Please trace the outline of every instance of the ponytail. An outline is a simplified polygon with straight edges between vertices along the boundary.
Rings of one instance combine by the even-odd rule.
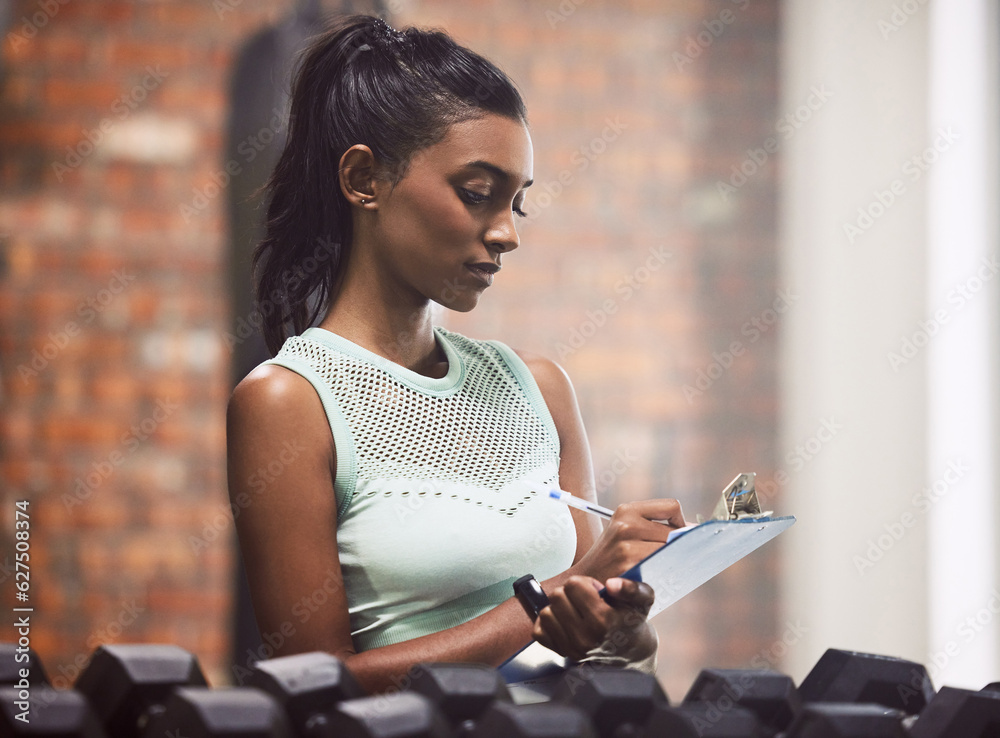
[[[292,91],[288,136],[283,152],[265,187],[268,195],[264,237],[253,254],[255,302],[267,348],[275,355],[288,336],[299,334],[317,321],[336,293],[353,237],[351,209],[339,186],[339,162],[346,149],[361,143],[371,148],[379,169],[398,183],[414,153],[441,141],[450,125],[492,112],[521,122],[527,119],[523,101],[510,79],[486,59],[457,44],[444,33],[410,28],[397,32],[378,17],[359,15],[343,19],[318,36],[306,51]]]

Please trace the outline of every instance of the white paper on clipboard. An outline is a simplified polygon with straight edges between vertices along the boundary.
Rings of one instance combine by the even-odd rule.
[[[678,535],[627,572],[621,577],[648,583],[655,591],[655,600],[648,617],[653,617],[719,573],[769,541],[795,523],[794,516],[747,518],[727,521],[709,520]],[[518,702],[548,698],[545,687],[571,663],[534,641],[498,668]]]

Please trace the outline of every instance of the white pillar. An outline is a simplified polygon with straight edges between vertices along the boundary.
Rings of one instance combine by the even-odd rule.
[[[906,169],[907,161],[927,148],[928,11],[914,0],[915,12],[892,19],[900,0],[786,0],[783,13],[782,116],[808,103],[811,89],[826,89],[830,96],[782,145],[781,220],[782,283],[802,296],[783,323],[781,363],[782,422],[779,451],[789,478],[776,512],[796,514],[799,523],[783,536],[783,608],[787,622],[805,630],[782,666],[799,680],[829,646],[903,657],[923,662],[927,655],[927,517],[912,503],[925,484],[928,415],[926,353],[896,365],[890,357],[927,317],[926,233],[927,175]],[[838,429],[819,436],[824,420]]]
[[[1000,678],[1000,594],[998,590],[997,497],[1000,493],[998,473],[997,388],[1000,372],[997,351],[1000,341],[1000,312],[996,212],[998,204],[996,153],[1000,129],[995,111],[999,83],[995,47],[999,28],[993,0],[948,0],[929,7],[930,33],[929,119],[932,137],[957,139],[928,172],[928,312],[938,309],[947,322],[926,348],[929,376],[928,454],[925,467],[933,505],[928,514],[929,660],[935,683],[977,689]]]

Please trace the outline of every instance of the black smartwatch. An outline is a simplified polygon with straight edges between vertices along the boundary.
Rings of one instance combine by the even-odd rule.
[[[535,620],[542,609],[549,605],[549,600],[539,583],[532,574],[528,574],[516,580],[513,584],[513,589],[517,598],[531,619]]]

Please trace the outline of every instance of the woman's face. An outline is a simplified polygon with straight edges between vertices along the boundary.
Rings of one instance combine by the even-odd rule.
[[[492,113],[483,117],[452,125],[441,142],[418,151],[411,160],[404,177],[393,187],[385,181],[376,191],[378,207],[372,230],[372,247],[377,256],[380,273],[389,277],[395,292],[420,304],[428,299],[458,311],[471,311],[501,265],[501,255],[519,246],[515,222],[532,178],[532,144],[525,124]]]

